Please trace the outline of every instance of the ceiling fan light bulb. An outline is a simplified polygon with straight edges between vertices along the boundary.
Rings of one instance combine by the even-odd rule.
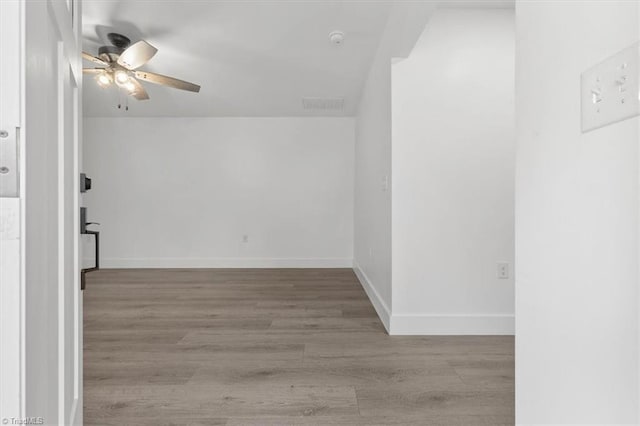
[[[123,85],[129,81],[129,77],[127,73],[124,71],[120,70],[115,72],[115,79],[118,84],[122,84]]]
[[[136,89],[136,86],[131,81],[127,81],[123,86],[125,89],[131,93],[134,93]]]
[[[99,86],[102,87],[106,87],[110,85],[111,83],[111,79],[105,74],[99,74],[96,79]]]

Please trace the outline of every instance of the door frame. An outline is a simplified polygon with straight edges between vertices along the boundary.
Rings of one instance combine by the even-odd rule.
[[[16,147],[17,157],[16,163],[0,157],[1,166],[8,166],[12,172],[17,171],[17,191],[7,196],[0,196],[0,421],[15,422],[82,425],[82,296],[80,292],[79,171],[81,166],[82,76],[81,42],[82,38],[81,0],[48,0],[28,5],[28,0],[1,0],[0,5],[0,49],[2,53],[0,64],[0,130],[6,130],[8,135],[0,134],[0,142]],[[69,106],[66,113],[47,110],[47,114],[55,115],[58,131],[49,142],[57,153],[57,193],[52,196],[58,206],[57,229],[52,230],[58,241],[58,252],[46,254],[58,260],[58,275],[51,278],[46,303],[57,310],[57,335],[47,342],[55,344],[53,362],[57,365],[56,386],[44,392],[34,392],[34,384],[29,391],[28,376],[33,369],[29,359],[28,334],[30,317],[27,288],[28,280],[27,260],[30,255],[27,233],[31,226],[26,203],[29,184],[27,171],[29,166],[27,144],[38,147],[46,142],[29,139],[30,125],[42,126],[42,117],[27,117],[27,102],[35,103],[35,97],[27,99],[28,73],[27,58],[44,64],[53,63],[57,81],[55,88],[51,82],[50,93],[65,96]],[[54,33],[59,41],[57,51],[46,49],[28,53],[27,28],[41,26],[45,34]],[[52,407],[48,413],[32,412],[31,405]],[[33,394],[46,401],[35,405],[29,398]],[[70,327],[68,316],[69,311],[73,312]],[[61,273],[68,264],[68,274]],[[68,79],[66,88],[60,81]],[[58,109],[65,103],[58,101]],[[45,176],[55,181],[56,176]],[[74,372],[69,375],[70,365]]]
[[[6,167],[17,174],[17,187],[11,190],[9,194],[0,193],[0,419],[25,418],[25,408],[24,388],[25,380],[25,316],[24,291],[25,287],[24,240],[24,170],[25,164],[23,152],[24,128],[24,86],[23,82],[24,70],[24,28],[25,6],[23,2],[13,1],[2,1],[0,5],[0,48],[3,57],[0,65],[0,130],[8,134],[1,141],[4,146],[13,145],[7,149],[15,150],[18,156],[15,160],[9,161],[5,150],[0,158],[1,166]]]

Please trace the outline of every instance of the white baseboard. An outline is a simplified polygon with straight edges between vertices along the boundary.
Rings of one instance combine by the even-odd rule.
[[[388,306],[378,293],[365,273],[362,271],[357,263],[353,260],[353,270],[370,300],[380,319],[388,333],[390,332],[391,316],[391,312]]]
[[[351,268],[354,261],[350,258],[103,258],[100,267],[105,269],[112,268]]]
[[[387,331],[391,335],[515,335],[515,319],[514,315],[487,314],[483,315],[436,315],[414,314],[394,314],[378,293],[368,277],[354,260],[353,269]]]
[[[391,335],[515,335],[515,319],[514,315],[495,315],[491,314],[483,315],[448,315],[394,314],[391,318]]]

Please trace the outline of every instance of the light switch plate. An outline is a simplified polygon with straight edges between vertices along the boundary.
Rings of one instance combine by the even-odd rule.
[[[582,132],[586,132],[639,115],[640,115],[639,85],[640,73],[640,41],[601,62],[581,74],[581,104]]]

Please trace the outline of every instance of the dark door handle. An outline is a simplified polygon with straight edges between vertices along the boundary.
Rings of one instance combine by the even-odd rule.
[[[84,290],[86,286],[86,273],[94,271],[99,270],[99,248],[100,244],[99,237],[99,231],[88,230],[87,227],[89,225],[100,225],[96,222],[86,222],[86,207],[81,207],[80,217],[81,225],[80,233],[86,235],[93,235],[95,239],[95,267],[81,269],[81,290]]]
[[[90,235],[94,235],[95,239],[95,266],[90,268],[86,268],[81,270],[81,290],[84,290],[86,286],[86,273],[87,273],[99,270],[100,266],[99,265],[99,231],[85,230],[84,234]]]

